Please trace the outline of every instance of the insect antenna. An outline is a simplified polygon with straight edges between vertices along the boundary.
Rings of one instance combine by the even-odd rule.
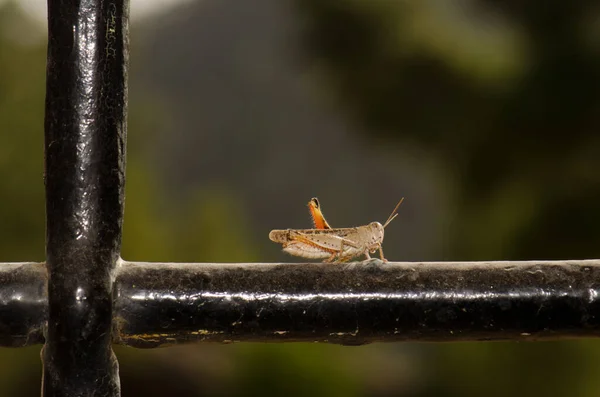
[[[400,199],[400,200],[388,218],[383,226],[384,228],[398,215],[397,211],[404,199],[404,197]]]

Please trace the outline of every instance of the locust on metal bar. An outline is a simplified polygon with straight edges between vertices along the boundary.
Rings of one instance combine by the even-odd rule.
[[[326,262],[344,262],[364,254],[367,259],[371,259],[370,253],[375,253],[378,249],[382,261],[387,262],[383,254],[382,245],[384,237],[384,228],[398,215],[397,211],[404,198],[400,200],[384,224],[377,222],[372,222],[367,225],[347,228],[331,228],[324,217],[318,199],[312,198],[308,205],[315,229],[297,229],[273,230],[268,234],[271,241],[282,244],[284,252],[292,255],[310,259],[322,259]]]

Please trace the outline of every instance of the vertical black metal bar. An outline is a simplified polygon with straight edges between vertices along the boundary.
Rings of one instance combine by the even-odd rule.
[[[43,352],[43,396],[120,396],[120,389],[117,361],[111,347],[112,290],[116,263],[119,258],[124,194],[128,48],[128,0],[48,0],[49,30],[45,138],[47,249],[49,316],[46,342]]]

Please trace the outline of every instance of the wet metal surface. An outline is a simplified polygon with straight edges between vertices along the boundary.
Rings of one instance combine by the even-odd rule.
[[[375,260],[365,263],[343,264],[166,264],[125,262],[120,266],[116,283],[115,340],[119,343],[140,347],[153,347],[189,341],[319,341],[346,344],[361,344],[376,341],[428,340],[441,341],[501,339],[537,340],[542,338],[591,337],[600,336],[600,261],[566,261],[443,263],[384,263]]]
[[[600,334],[599,307],[598,301],[600,261],[456,263],[382,263],[374,261],[368,263],[340,265],[314,264],[164,264],[123,262],[116,272],[114,342],[140,347],[155,347],[187,342],[272,341],[318,341],[347,344],[358,344],[376,341],[428,340],[443,341],[494,339],[538,340],[542,338],[595,337]],[[43,329],[47,316],[46,273],[43,263],[0,263],[0,346],[15,347],[43,343]]]
[[[121,0],[93,1],[48,0],[49,29],[45,128],[46,212],[47,216],[48,316],[47,338],[43,353],[43,396],[119,396],[118,364],[111,348],[112,286],[115,265],[119,256],[123,210],[124,171],[126,127],[126,78],[128,59],[127,50],[128,2]]]
[[[43,343],[43,334],[47,313],[47,296],[46,291],[47,275],[44,263],[0,263],[0,347],[21,347]]]

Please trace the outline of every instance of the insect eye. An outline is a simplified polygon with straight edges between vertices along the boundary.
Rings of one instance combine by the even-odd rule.
[[[315,197],[314,197],[310,200],[314,203],[315,207],[319,208],[319,204],[320,206],[318,199]]]

